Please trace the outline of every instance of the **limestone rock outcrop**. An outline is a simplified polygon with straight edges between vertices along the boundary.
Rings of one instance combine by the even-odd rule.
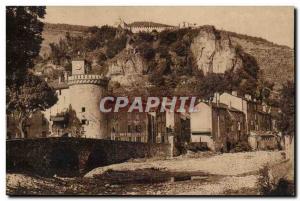
[[[230,37],[227,34],[218,32],[213,26],[207,26],[199,30],[199,34],[195,37],[191,45],[191,50],[196,61],[199,70],[201,70],[206,74],[210,72],[217,73],[223,73],[227,70],[234,70],[242,67],[242,61],[236,52],[236,49],[231,43]]]
[[[143,81],[143,75],[146,70],[147,72],[147,64],[143,58],[138,54],[127,50],[124,50],[114,58],[108,63],[108,71],[107,76],[109,76],[110,77],[112,81],[120,83],[123,86],[134,86]]]

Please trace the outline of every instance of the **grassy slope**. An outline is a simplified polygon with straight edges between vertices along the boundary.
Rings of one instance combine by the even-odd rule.
[[[294,50],[288,47],[275,44],[263,39],[248,36],[237,34],[232,34],[231,38],[233,43],[239,44],[243,49],[247,53],[255,57],[260,67],[263,71],[263,77],[270,81],[274,82],[277,87],[284,83],[288,80],[294,80]]]

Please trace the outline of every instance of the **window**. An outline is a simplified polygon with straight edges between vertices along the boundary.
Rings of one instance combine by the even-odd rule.
[[[140,136],[136,138],[137,143],[138,142],[141,142],[141,137]]]
[[[241,129],[241,122],[238,122],[238,131],[242,130]]]
[[[86,108],[85,110],[85,107],[82,107],[82,112],[85,112]]]
[[[87,124],[87,120],[86,119],[82,119],[81,121],[82,125],[86,125]]]
[[[138,133],[142,131],[142,126],[140,125],[136,125],[135,128],[136,132],[138,132]]]
[[[166,128],[167,132],[167,133],[171,133],[172,132],[172,128],[168,127]]]
[[[44,118],[42,118],[42,126],[45,126],[47,124],[47,120]]]
[[[131,125],[128,125],[128,132],[131,133]]]
[[[138,132],[138,125],[135,125],[135,131]]]

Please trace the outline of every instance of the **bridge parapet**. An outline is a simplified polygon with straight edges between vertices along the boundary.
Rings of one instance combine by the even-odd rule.
[[[120,163],[132,158],[157,157],[169,157],[171,153],[169,144],[153,144],[133,142],[114,141],[110,140],[78,138],[39,138],[35,139],[29,139],[7,140],[6,145],[7,149],[7,171],[31,171],[34,173],[46,176],[53,176],[54,174],[64,176],[77,176],[91,170],[96,167],[108,165],[116,163]]]

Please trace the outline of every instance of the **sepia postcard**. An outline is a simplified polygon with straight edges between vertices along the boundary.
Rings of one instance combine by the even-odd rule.
[[[294,25],[295,8],[287,6],[237,6],[231,7],[175,6],[6,6],[6,15],[6,194],[10,196],[50,195],[143,196],[296,196],[294,145],[295,141],[295,29]]]

